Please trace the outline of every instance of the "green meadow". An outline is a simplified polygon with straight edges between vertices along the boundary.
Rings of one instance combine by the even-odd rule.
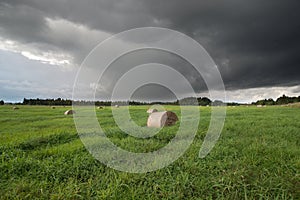
[[[222,133],[217,143],[208,156],[202,159],[198,157],[199,150],[206,134],[210,120],[210,107],[200,107],[201,119],[195,139],[184,155],[170,165],[162,169],[148,173],[136,174],[121,172],[110,168],[98,161],[86,150],[77,133],[72,116],[65,116],[64,112],[71,107],[57,107],[53,109],[48,106],[18,106],[20,110],[13,110],[11,105],[0,106],[0,199],[148,199],[300,199],[300,108],[270,106],[265,108],[249,107],[228,107],[226,119]],[[163,128],[157,135],[147,139],[138,139],[126,134],[115,124],[110,107],[96,111],[99,122],[112,142],[120,147],[133,152],[148,152],[156,150],[166,145],[174,136],[180,124],[179,121],[175,126]],[[141,126],[146,126],[148,106],[130,106],[130,113],[134,121]],[[176,106],[166,106],[166,109],[175,112],[180,116],[180,108]]]

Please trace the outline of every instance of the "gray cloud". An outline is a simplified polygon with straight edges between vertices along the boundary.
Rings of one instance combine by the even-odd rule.
[[[26,45],[33,49],[52,52],[57,52],[72,57],[75,65],[80,64],[83,59],[96,44],[112,34],[129,29],[144,26],[159,26],[174,29],[185,33],[196,40],[205,47],[217,64],[222,75],[227,89],[232,90],[261,87],[286,86],[300,85],[300,70],[299,66],[300,60],[299,54],[300,50],[300,14],[298,10],[300,2],[296,0],[284,1],[280,0],[250,1],[231,0],[221,1],[214,0],[206,1],[192,0],[188,2],[176,0],[168,1],[155,0],[151,1],[145,0],[127,0],[123,1],[111,0],[89,0],[85,1],[73,0],[60,1],[56,0],[51,1],[41,0],[1,0],[0,5],[0,37]],[[186,65],[180,65],[178,60],[177,66],[181,66],[186,76],[193,76]],[[163,60],[157,56],[158,60]]]
[[[0,51],[0,67],[1,71],[0,76],[0,99],[4,99],[6,101],[21,101],[24,97],[29,98],[56,98],[60,97],[65,98],[72,98],[72,89],[74,78],[76,74],[76,70],[72,70],[62,71],[60,67],[54,66],[50,66],[46,64],[41,64],[37,61],[29,60],[21,55],[14,53],[4,51]]]

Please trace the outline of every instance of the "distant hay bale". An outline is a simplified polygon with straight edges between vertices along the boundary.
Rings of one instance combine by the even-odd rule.
[[[55,106],[51,106],[51,109],[55,109],[56,107]]]
[[[258,108],[262,108],[264,106],[260,105],[255,106]]]
[[[158,110],[154,108],[155,109],[148,109],[147,112],[149,114],[156,112],[158,112]]]
[[[101,106],[97,107],[97,109],[104,109],[102,108],[104,107]]]
[[[13,110],[18,110],[20,108],[17,107],[13,107]]]
[[[68,110],[66,111],[65,111],[64,115],[70,115],[75,114],[77,113],[73,110]]]
[[[118,108],[119,108],[119,105],[116,105],[113,107]]]
[[[297,103],[290,103],[286,105],[282,105],[282,106],[286,106],[294,108],[300,108],[300,102],[295,102]]]
[[[150,127],[160,128],[166,126],[171,126],[175,124],[178,120],[178,119],[177,115],[173,112],[169,111],[165,111],[163,112],[155,112],[150,114],[147,121],[147,126]]]

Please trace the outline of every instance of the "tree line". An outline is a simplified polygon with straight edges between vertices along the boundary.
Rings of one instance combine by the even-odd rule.
[[[195,104],[195,102],[202,106],[210,105],[212,102],[209,98],[205,97],[201,98],[202,97],[196,98],[188,97],[190,98],[185,98],[178,101],[168,102],[158,102],[160,101],[153,102],[149,102],[129,101],[113,101],[115,102],[107,101],[87,101],[83,100],[77,101],[71,101],[73,100],[59,98],[55,99],[39,99],[41,98],[34,99],[30,99],[24,98],[22,103],[19,104],[26,105],[42,105],[57,106],[61,105],[66,106],[71,106],[72,104],[79,105],[92,105],[101,106],[122,105],[151,105],[155,104],[170,105],[188,105]]]
[[[297,103],[300,102],[300,96],[296,97],[289,97],[285,95],[284,95],[280,97],[275,100],[274,100],[271,98],[262,100],[258,100],[258,101],[251,103],[254,105],[281,105],[293,103]]]
[[[22,105],[37,105],[60,106],[71,106],[72,104],[81,105],[93,105],[100,106],[123,105],[151,105],[155,104],[170,105],[193,105],[208,106],[206,105],[215,106],[223,106],[221,105],[235,106],[242,105],[238,103],[225,103],[221,101],[217,100],[213,101],[206,97],[200,97],[196,98],[192,97],[188,97],[180,100],[169,102],[158,102],[160,101],[152,102],[127,101],[118,101],[114,102],[108,101],[84,101],[86,100],[78,101],[71,101],[73,100],[59,98],[55,99],[42,99],[38,98],[34,99],[30,99],[24,98],[22,103],[15,103]],[[260,100],[253,102],[252,101],[252,105],[281,105],[300,102],[300,96],[296,97],[289,97],[284,95],[274,100],[272,98]],[[0,105],[4,105],[6,103],[2,100],[0,100]]]

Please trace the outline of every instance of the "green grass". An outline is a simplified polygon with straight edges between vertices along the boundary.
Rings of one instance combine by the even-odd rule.
[[[59,107],[55,109],[44,106],[20,106],[20,110],[12,110],[12,106],[0,106],[0,199],[7,199],[161,199],[300,199],[300,109],[289,107],[269,107],[265,108],[247,107],[228,107],[225,125],[219,141],[207,157],[203,159],[198,159],[198,153],[206,133],[210,119],[210,108],[201,107],[201,120],[197,134],[193,143],[185,154],[176,161],[167,167],[156,171],[142,174],[133,174],[117,171],[107,167],[92,157],[84,147],[77,134],[72,116],[63,116],[63,112],[69,108]],[[168,143],[173,137],[179,125],[164,128],[158,135],[148,139],[136,139],[123,133],[114,123],[110,107],[103,110],[97,110],[97,116],[108,137],[117,145],[128,150],[138,152],[149,152],[160,148]],[[130,110],[131,116],[138,125],[145,126],[147,117],[146,110],[148,106],[132,106]],[[167,105],[167,109],[180,114],[179,107]]]

